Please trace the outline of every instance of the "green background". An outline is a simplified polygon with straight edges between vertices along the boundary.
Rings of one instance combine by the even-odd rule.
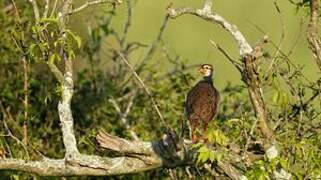
[[[302,10],[298,11],[295,6],[288,1],[276,1],[281,11],[279,15],[272,0],[218,0],[213,3],[214,11],[218,14],[222,16],[231,23],[236,25],[253,47],[259,40],[263,38],[264,34],[257,29],[255,25],[261,28],[268,36],[269,40],[277,44],[280,42],[282,33],[282,26],[284,27],[285,37],[281,47],[282,51],[286,54],[294,45],[295,49],[290,58],[295,64],[303,65],[305,74],[312,80],[317,78],[318,71],[313,58],[312,54],[308,48],[305,33],[308,18],[307,13]],[[237,45],[230,35],[222,28],[190,15],[187,15],[170,21],[164,34],[163,39],[171,53],[180,55],[181,60],[187,60],[188,64],[203,63],[211,63],[216,67],[215,80],[218,87],[224,87],[227,82],[240,83],[240,76],[236,70],[219,51],[210,44],[209,40],[212,39],[225,49],[233,58],[238,59],[238,50]],[[159,1],[153,0],[139,0],[134,3],[132,24],[129,29],[128,40],[141,42],[145,44],[149,44],[155,39],[164,18],[166,12],[166,8],[171,2],[176,7],[186,6],[201,7],[204,1],[199,0],[178,0],[174,1],[164,0]],[[76,15],[71,21],[72,26],[82,37],[86,37],[87,25],[95,26],[99,14],[104,12],[102,9],[107,7],[98,5]],[[121,32],[127,18],[127,9],[125,3],[116,8],[116,16],[113,20],[112,24],[118,32]],[[165,59],[160,50],[154,57],[151,63],[158,62],[151,66],[163,67],[163,70],[167,69],[169,65],[165,63]],[[146,48],[136,53],[131,59],[135,62],[140,61],[146,51]],[[112,39],[105,39],[105,48],[114,43]],[[275,49],[270,43],[266,47],[267,51],[274,53]],[[101,53],[102,57],[106,56],[103,50]],[[88,23],[78,23],[84,20]],[[284,24],[280,23],[282,17]],[[81,63],[77,67],[82,67]],[[298,44],[295,44],[298,38]]]

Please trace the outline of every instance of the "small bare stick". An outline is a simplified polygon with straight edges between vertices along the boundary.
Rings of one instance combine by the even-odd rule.
[[[167,126],[163,116],[160,111],[150,91],[146,86],[143,81],[138,75],[135,70],[132,66],[124,56],[123,54],[122,54],[118,51],[117,50],[118,55],[119,55],[121,60],[128,66],[132,73],[138,81],[141,86],[144,90],[145,92],[149,97],[151,101],[153,106],[157,113],[160,119],[166,128]]]

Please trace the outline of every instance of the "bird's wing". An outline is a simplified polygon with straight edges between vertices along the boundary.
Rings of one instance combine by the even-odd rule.
[[[212,100],[213,98],[211,105],[212,103],[212,107],[211,107],[213,111],[213,115],[212,119],[215,118],[215,117],[218,113],[219,108],[220,96],[219,92],[217,91],[215,87],[213,87],[213,90],[212,97],[213,95]]]
[[[186,99],[185,109],[187,116],[188,119],[190,119],[190,116],[194,113],[194,109],[193,107],[196,101],[199,99],[200,93],[199,94],[200,89],[197,83],[188,93]]]
[[[196,119],[201,119],[204,121],[209,121],[213,119],[216,115],[218,111],[220,98],[219,93],[212,85],[212,84],[201,82],[200,82],[194,86],[189,92],[187,96],[185,108],[186,110],[187,116],[189,120]]]

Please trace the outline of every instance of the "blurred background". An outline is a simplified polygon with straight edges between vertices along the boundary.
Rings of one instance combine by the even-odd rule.
[[[272,131],[279,149],[279,157],[273,161],[269,161],[265,156],[262,146],[265,140],[256,124],[258,118],[249,95],[249,82],[242,82],[240,74],[221,52],[211,44],[210,40],[216,41],[233,59],[241,62],[236,42],[223,28],[190,15],[168,20],[161,39],[156,41],[165,18],[167,8],[172,2],[174,7],[187,6],[197,8],[202,6],[204,0],[138,0],[134,1],[128,0],[117,6],[102,4],[92,6],[71,16],[67,24],[67,40],[61,41],[62,33],[59,24],[59,13],[64,1],[47,1],[37,0],[40,12],[44,11],[46,2],[50,2],[49,15],[41,19],[41,23],[36,22],[31,3],[21,0],[0,0],[0,30],[0,158],[14,158],[30,160],[38,160],[44,156],[52,158],[63,158],[65,154],[57,109],[57,105],[61,98],[61,86],[48,67],[48,63],[54,63],[61,71],[64,66],[62,59],[66,53],[74,62],[75,69],[74,76],[75,91],[72,101],[75,134],[79,150],[83,153],[112,157],[120,154],[99,148],[95,139],[98,132],[102,130],[116,136],[132,140],[136,138],[146,141],[156,140],[163,136],[167,126],[173,127],[178,133],[182,132],[182,125],[185,120],[184,108],[186,95],[193,85],[202,78],[196,71],[200,63],[209,63],[215,66],[215,85],[219,90],[221,97],[219,113],[215,120],[211,122],[207,137],[211,137],[211,145],[215,148],[224,148],[221,154],[209,149],[201,154],[203,158],[191,168],[189,174],[184,166],[174,169],[178,179],[205,177],[212,179],[214,175],[206,170],[204,163],[211,163],[215,168],[219,159],[233,151],[231,144],[238,148],[237,156],[244,156],[243,151],[256,157],[240,163],[237,168],[250,179],[267,179],[281,169],[292,174],[296,179],[318,179],[321,175],[321,126],[320,89],[321,85],[320,72],[309,48],[306,35],[309,18],[310,0],[217,0],[213,1],[213,10],[237,27],[253,47],[264,37],[269,38],[263,49],[263,56],[255,61],[257,77],[252,79],[259,80],[259,93],[267,112],[268,124]],[[160,168],[152,171],[114,177],[100,177],[100,179],[171,179],[171,171]],[[121,52],[136,69],[150,91],[165,120],[164,124],[156,112],[150,97],[137,82],[129,68],[123,62],[118,52]],[[14,171],[2,170],[0,174],[0,179],[39,179],[38,175]],[[84,4],[86,0],[74,0],[74,9]],[[150,51],[153,43],[156,47],[154,53]],[[139,69],[144,58],[146,65]],[[58,2],[57,9],[53,8],[54,2]],[[217,175],[227,176],[218,170]],[[131,18],[127,17],[131,8]],[[17,10],[12,6],[15,2]],[[208,144],[202,144],[206,149]],[[89,179],[87,176],[79,179]]]
[[[236,25],[253,47],[265,34],[271,42],[277,45],[282,40],[281,48],[284,53],[293,52],[290,58],[293,63],[304,66],[303,72],[313,80],[317,79],[318,71],[313,59],[312,54],[308,48],[307,43],[305,30],[307,25],[308,16],[307,11],[303,9],[299,9],[288,1],[281,0],[277,1],[265,0],[238,0],[220,1],[214,1],[214,11],[218,14],[222,16],[231,23]],[[216,48],[212,46],[209,40],[213,40],[225,49],[230,55],[236,59],[239,57],[237,45],[227,32],[217,25],[210,24],[195,17],[187,15],[174,20],[169,21],[163,36],[164,43],[168,45],[171,53],[178,55],[189,64],[202,63],[210,63],[216,67],[216,75],[215,80],[218,87],[221,88],[225,86],[227,82],[240,83],[239,73]],[[202,7],[203,0],[177,0],[173,1],[165,0],[160,1],[144,0],[140,0],[134,2],[132,21],[128,35],[128,41],[138,41],[149,45],[156,37],[165,16],[167,6],[172,3],[177,7],[181,6]],[[71,22],[73,29],[83,37],[87,38],[87,24],[95,25],[97,21],[97,17],[103,13],[105,7],[101,6],[96,6],[81,13],[77,14]],[[127,9],[125,5],[121,5],[116,10],[116,15],[112,22],[116,31],[122,31],[127,18]],[[166,58],[159,51],[154,57],[153,62],[161,63],[156,68],[165,68],[169,66],[164,59]],[[139,59],[144,56],[144,49],[134,53],[133,60]],[[266,45],[267,50],[272,52],[276,50],[271,44]],[[104,44],[112,43],[112,39],[106,39]],[[280,12],[278,13],[275,2],[277,2]],[[104,60],[104,46],[101,55]],[[87,23],[81,23],[85,19]]]

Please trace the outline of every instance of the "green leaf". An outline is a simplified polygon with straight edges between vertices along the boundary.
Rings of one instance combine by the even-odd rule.
[[[36,44],[31,44],[28,49],[28,53],[31,57],[35,57],[37,49],[35,49],[39,46]]]
[[[281,158],[280,157],[279,162],[280,164],[283,169],[287,169],[287,161],[285,159]]]
[[[199,152],[198,156],[197,163],[204,163],[209,159],[210,153],[209,155],[209,150],[206,146],[202,146],[198,151]]]
[[[228,138],[225,136],[223,132],[221,132],[218,128],[217,130],[213,130],[209,131],[208,130],[207,137],[209,141],[209,142],[220,145],[226,146],[228,142]]]
[[[78,49],[79,48],[81,47],[81,37],[75,34],[71,31],[68,29],[66,31],[73,39],[74,40],[76,41]]]
[[[217,152],[212,150],[212,149],[207,148],[206,144],[205,146],[204,144],[198,151],[199,154],[198,155],[197,163],[204,163],[208,161],[212,162],[216,162],[221,160],[223,156],[223,154],[221,153],[217,153]]]
[[[56,59],[57,60],[60,61],[61,60],[60,56],[56,53],[52,54],[49,58],[49,62],[51,63],[54,63]]]

